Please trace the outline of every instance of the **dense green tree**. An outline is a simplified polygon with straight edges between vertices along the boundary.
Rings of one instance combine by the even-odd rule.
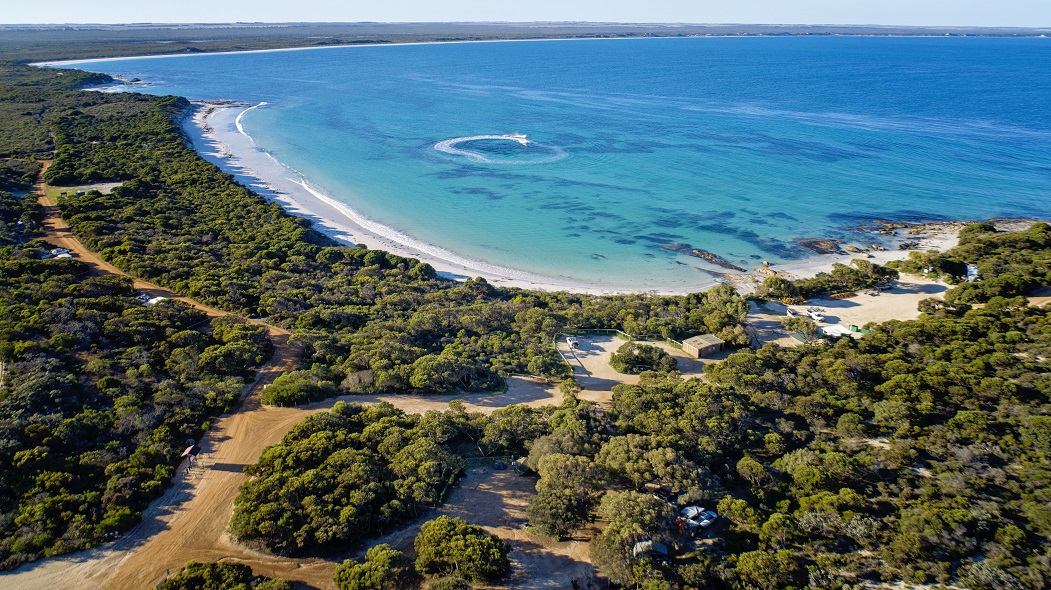
[[[27,560],[93,546],[135,525],[147,504],[162,493],[180,460],[182,450],[201,436],[212,417],[228,410],[251,377],[251,367],[269,357],[272,347],[263,329],[236,319],[217,318],[210,321],[201,313],[173,300],[148,307],[135,299],[130,280],[112,276],[88,276],[85,264],[74,260],[35,259],[36,246],[28,242],[24,248],[0,252],[0,360],[4,366],[4,383],[0,384],[0,490],[0,562],[6,569]],[[232,370],[193,365],[193,360],[215,346],[235,346],[245,352]]]
[[[562,454],[549,454],[540,459],[538,469],[540,479],[536,486],[537,494],[530,499],[527,509],[530,526],[542,534],[560,539],[584,523],[597,503],[605,484],[602,472],[588,457]]]
[[[633,342],[627,342],[611,355],[609,363],[612,368],[622,373],[636,374],[649,370],[667,372],[675,370],[677,363],[676,359],[663,350],[655,346]]]
[[[538,471],[540,462],[544,457],[555,454],[576,455],[583,455],[589,448],[588,442],[585,438],[588,433],[579,431],[569,428],[559,428],[546,435],[539,437],[532,442],[526,461],[526,466],[533,471]]]
[[[636,550],[640,543],[656,543],[671,544],[677,539],[676,512],[666,503],[647,494],[628,491],[607,493],[600,502],[598,511],[608,523],[601,533],[595,536],[591,542],[592,563],[605,575],[622,583],[632,583],[636,580],[633,566],[646,556]]]
[[[356,544],[441,502],[464,469],[464,460],[449,448],[457,443],[469,443],[471,435],[434,428],[435,417],[410,416],[383,402],[366,408],[337,401],[332,410],[312,416],[285,435],[280,444],[266,448],[258,463],[245,469],[254,478],[243,485],[235,501],[235,510],[230,529],[237,538],[282,553],[296,553],[312,547],[342,543]]]
[[[781,322],[787,332],[791,334],[798,335],[804,343],[809,343],[817,339],[818,335],[818,327],[811,319],[804,317],[797,316],[783,318]]]
[[[478,583],[488,583],[499,579],[510,571],[511,564],[507,556],[511,547],[498,538],[487,533],[480,527],[469,524],[462,519],[442,516],[423,524],[420,534],[413,540],[417,556],[415,568],[422,574],[455,574]]]
[[[742,553],[736,557],[736,566],[733,571],[735,586],[741,588],[756,588],[764,590],[779,590],[790,586],[800,574],[798,563],[792,553],[786,549],[772,553],[761,551],[754,551]]]
[[[769,298],[779,300],[787,298],[795,298],[798,294],[798,290],[793,282],[785,278],[777,276],[768,276],[763,281],[760,287],[757,291],[758,295]]]
[[[380,544],[367,550],[364,563],[346,560],[335,570],[334,581],[340,590],[400,590],[407,587],[415,581],[412,563],[402,552],[392,549],[388,544]]]
[[[230,562],[211,562],[201,563],[191,561],[182,569],[159,585],[159,590],[292,590],[293,585],[283,579],[272,579],[261,576],[255,576],[249,566]]]

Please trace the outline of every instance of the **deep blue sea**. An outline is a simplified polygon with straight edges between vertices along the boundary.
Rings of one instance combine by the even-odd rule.
[[[258,145],[332,196],[381,223],[469,258],[547,276],[573,278],[603,286],[671,288],[703,283],[714,266],[660,246],[675,242],[710,251],[746,268],[808,256],[795,242],[804,237],[834,237],[866,243],[848,229],[877,220],[919,221],[1051,216],[1051,39],[816,37],[750,37],[478,43],[355,47],[102,61],[76,67],[147,81],[136,90],[200,100],[228,99],[269,104],[246,113],[241,123]],[[524,133],[529,140],[470,138]]]

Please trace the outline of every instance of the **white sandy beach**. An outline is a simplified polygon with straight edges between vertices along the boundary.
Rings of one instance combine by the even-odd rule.
[[[700,280],[692,287],[676,289],[637,289],[597,288],[584,282],[541,276],[518,270],[499,267],[459,256],[455,253],[420,241],[368,218],[318,189],[300,174],[285,166],[256,145],[240,124],[239,117],[248,110],[263,105],[201,103],[197,105],[192,115],[184,120],[183,129],[193,142],[194,147],[203,157],[264,197],[280,204],[291,213],[312,220],[315,228],[330,237],[348,245],[363,244],[371,249],[378,249],[430,263],[443,277],[461,280],[474,277],[483,277],[492,284],[504,287],[597,294],[642,292],[660,294],[682,294],[705,290],[722,281],[713,277],[710,281]]]
[[[240,116],[248,110],[262,106],[239,103],[202,103],[184,120],[183,128],[201,155],[261,195],[280,204],[292,213],[312,220],[316,229],[341,242],[350,245],[363,244],[371,249],[379,249],[428,262],[444,277],[462,280],[472,277],[483,277],[493,285],[552,291],[565,291],[595,294],[642,292],[658,294],[678,294],[705,290],[720,282],[730,283],[743,293],[748,293],[761,282],[763,275],[754,271],[746,274],[724,273],[722,278],[680,289],[597,288],[587,283],[536,275],[467,259],[447,250],[425,243],[369,219],[310,184],[309,180],[285,166],[256,145],[240,124]],[[795,278],[809,277],[831,269],[834,263],[847,263],[854,258],[864,258],[875,263],[907,258],[909,251],[897,249],[896,243],[907,240],[919,242],[916,250],[945,250],[956,244],[956,234],[962,223],[931,224],[915,230],[900,230],[894,242],[883,251],[869,250],[867,254],[820,255],[795,263],[770,266],[771,270]],[[865,250],[873,241],[887,243],[886,238],[874,232],[862,232],[852,244]]]

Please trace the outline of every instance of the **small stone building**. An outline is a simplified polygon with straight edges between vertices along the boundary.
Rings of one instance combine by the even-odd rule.
[[[709,357],[723,350],[724,346],[724,341],[716,336],[709,334],[694,336],[683,341],[682,346],[683,352],[696,358]]]

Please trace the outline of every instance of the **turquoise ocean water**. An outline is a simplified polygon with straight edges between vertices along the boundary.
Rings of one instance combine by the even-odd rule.
[[[809,255],[794,242],[804,237],[830,237],[865,242],[848,229],[877,220],[922,221],[1051,216],[1051,39],[818,37],[759,37],[520,42],[358,47],[92,62],[75,67],[147,81],[134,90],[206,100],[229,99],[268,104],[247,113],[241,123],[257,144],[329,194],[378,222],[461,255],[495,265],[605,286],[672,289],[706,282],[715,267],[660,246],[675,242],[710,251],[745,269],[764,261],[787,262]],[[526,134],[528,142],[483,136]]]

